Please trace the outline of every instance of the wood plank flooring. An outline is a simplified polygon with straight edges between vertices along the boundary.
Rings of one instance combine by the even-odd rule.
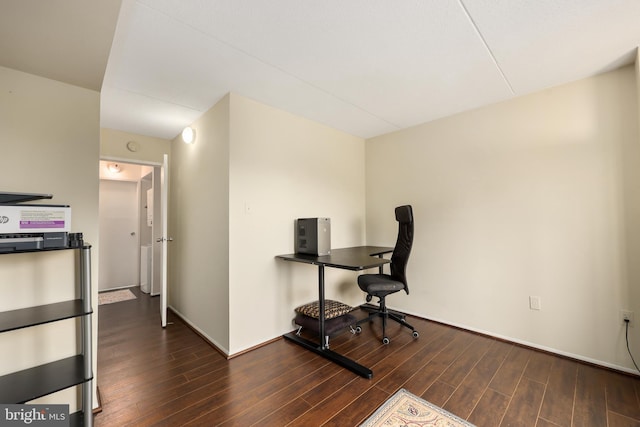
[[[281,339],[228,361],[173,315],[169,316],[170,325],[164,330],[160,326],[158,300],[133,290],[139,297],[135,300],[99,306],[98,383],[103,411],[95,416],[95,426],[252,426],[357,426],[399,388],[403,388],[479,426],[594,426],[601,427],[640,426],[640,379],[420,319],[410,319],[420,332],[419,339],[413,339],[408,330],[390,325],[391,345],[382,346],[377,325],[363,325],[363,334],[344,333],[331,340],[331,348],[374,370],[373,380],[361,378],[292,343]]]

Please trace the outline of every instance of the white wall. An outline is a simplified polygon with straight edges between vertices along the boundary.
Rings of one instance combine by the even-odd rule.
[[[72,209],[72,232],[83,232],[85,241],[92,244],[92,262],[93,306],[97,309],[98,209],[99,103],[99,93],[5,68],[0,67],[0,146],[2,150],[2,166],[0,176],[3,191],[51,193],[55,196],[49,203],[68,204]],[[34,303],[42,304],[68,299],[73,291],[73,252],[66,251],[44,254],[0,255],[0,298],[2,310],[27,306]],[[0,370],[6,372],[66,356],[75,352],[75,341],[72,335],[76,325],[75,321],[64,321],[0,335]],[[63,395],[57,404],[69,399],[70,407],[75,407],[75,394]],[[97,337],[97,315],[93,314],[93,335]],[[94,340],[94,355],[97,355],[97,340]]]
[[[422,316],[607,365],[628,368],[632,366],[625,349],[620,309],[629,309],[640,315],[640,303],[630,296],[640,280],[637,264],[640,219],[638,215],[640,168],[636,74],[630,67],[366,141],[368,244],[387,244],[396,234],[392,207],[409,202],[415,210],[415,244],[408,270],[411,294],[390,296],[390,305]],[[530,310],[528,296],[539,296],[543,305],[541,311]]]

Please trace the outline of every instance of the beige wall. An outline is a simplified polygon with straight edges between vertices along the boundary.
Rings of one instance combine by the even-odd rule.
[[[230,350],[232,354],[278,336],[292,329],[293,309],[298,305],[317,299],[317,268],[309,265],[298,265],[276,260],[275,255],[294,252],[294,219],[304,217],[331,217],[333,248],[364,244],[364,140],[237,95],[231,94],[229,212],[229,236]],[[355,274],[327,268],[327,298],[336,298],[348,303],[362,302],[361,294],[355,285]]]
[[[170,153],[171,141],[159,138],[151,137],[112,129],[102,128],[100,131],[100,156],[104,159],[116,159],[121,161],[126,160],[133,162],[150,163],[161,165],[163,162],[163,156]],[[133,152],[127,149],[127,142],[134,141],[138,147],[137,151]]]
[[[231,93],[193,124],[197,134],[195,145],[185,145],[177,137],[172,146],[173,160],[171,171],[171,231],[174,241],[171,247],[171,280],[170,305],[226,353],[232,355],[269,340],[291,330],[294,306],[317,299],[317,268],[305,265],[294,265],[277,261],[275,255],[293,252],[294,220],[299,217],[327,216],[332,219],[333,247],[364,244],[364,141],[360,139]],[[327,295],[359,301],[359,292],[354,290],[355,274],[327,271]]]
[[[84,233],[85,241],[92,244],[93,307],[97,309],[98,208],[99,112],[99,93],[9,69],[0,67],[0,146],[2,150],[2,165],[0,176],[3,191],[51,193],[55,196],[49,203],[70,205],[72,209],[72,231]],[[0,310],[65,300],[73,295],[73,252],[64,251],[44,254],[3,255],[0,259],[0,270],[3,276],[0,282]],[[75,341],[72,336],[76,321],[65,321],[7,333],[0,335],[0,369],[3,373],[66,356],[75,353]],[[97,315],[93,316],[93,333],[97,336]],[[67,393],[58,403],[75,397]],[[94,340],[94,357],[98,347]]]
[[[386,244],[396,234],[391,211],[396,204],[409,203],[414,206],[416,225],[415,245],[408,271],[411,294],[391,297],[389,304],[418,315],[603,364],[626,368],[632,368],[624,344],[624,329],[618,310],[628,309],[640,314],[637,292],[640,276],[637,267],[640,219],[638,212],[640,173],[636,76],[632,66],[620,70],[366,141],[368,244]],[[541,297],[542,310],[529,310],[529,296]]]
[[[224,352],[229,352],[229,209],[229,97],[227,96],[191,125],[196,131],[195,144],[185,145],[179,137],[172,142],[172,157],[170,161],[169,204],[169,234],[174,240],[169,246],[169,305]]]
[[[628,68],[369,140],[356,138],[231,93],[196,122],[197,141],[188,147],[177,138],[172,143],[170,198],[170,281],[169,304],[226,353],[235,354],[289,331],[294,306],[316,298],[317,269],[280,262],[273,255],[293,252],[293,220],[300,217],[329,216],[332,220],[333,247],[356,245],[365,242],[364,219],[367,215],[366,243],[388,245],[395,240],[394,206],[411,202],[416,212],[416,243],[409,269],[411,296],[392,296],[391,304],[408,312],[609,366],[630,370],[619,310],[639,311],[637,284],[640,274],[635,261],[640,251],[639,167],[637,70]],[[355,305],[361,301],[354,274],[327,269],[327,295]],[[112,138],[120,147],[108,155],[120,158],[128,136]],[[530,310],[528,296],[541,297],[542,310]]]

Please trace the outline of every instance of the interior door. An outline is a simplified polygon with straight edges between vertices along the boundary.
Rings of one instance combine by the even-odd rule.
[[[162,250],[161,273],[161,287],[160,298],[161,324],[163,328],[167,326],[167,262],[168,242],[172,240],[168,235],[168,178],[169,174],[168,167],[168,155],[165,153],[163,160],[163,166],[161,172],[161,219],[162,235],[161,242]]]
[[[100,291],[127,287],[136,285],[140,279],[137,262],[140,252],[138,236],[139,222],[137,187],[136,182],[100,179],[99,192],[99,231],[101,237],[99,243],[99,272],[98,285]]]

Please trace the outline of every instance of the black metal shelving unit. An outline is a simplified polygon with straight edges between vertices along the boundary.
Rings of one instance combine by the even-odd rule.
[[[91,262],[91,246],[86,245],[78,248],[63,248],[43,250],[19,251],[0,254],[5,255],[24,252],[39,253],[61,250],[79,250],[79,269],[80,275],[79,288],[76,292],[78,298],[73,300],[15,310],[0,312],[0,333],[73,318],[81,318],[81,352],[74,356],[0,376],[0,403],[24,403],[43,396],[78,385],[82,386],[82,410],[70,415],[71,425],[91,427],[93,423],[92,405],[93,401],[92,343]]]

